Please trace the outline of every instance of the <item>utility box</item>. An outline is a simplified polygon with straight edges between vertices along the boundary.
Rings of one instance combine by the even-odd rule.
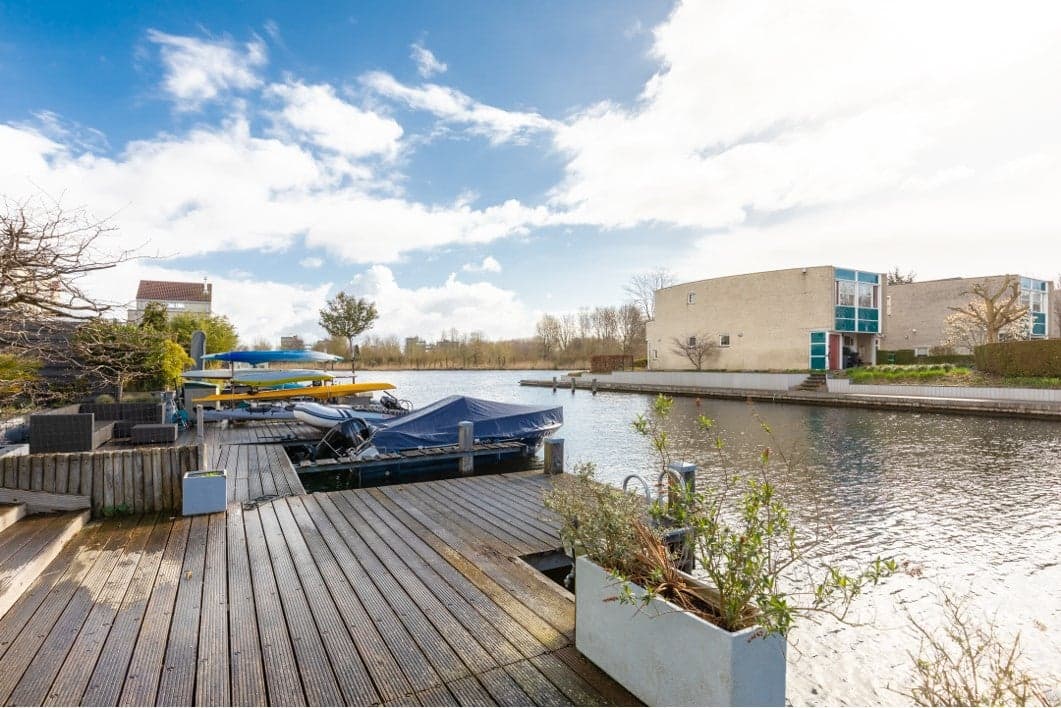
[[[186,516],[222,512],[226,510],[227,496],[227,470],[216,470],[190,471],[184,474],[182,487],[183,497],[183,504],[182,513]]]

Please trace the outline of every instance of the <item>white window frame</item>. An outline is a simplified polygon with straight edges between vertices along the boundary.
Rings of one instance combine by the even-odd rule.
[[[727,333],[718,335],[720,347],[727,347],[731,346],[731,336]]]
[[[695,347],[697,344],[697,340],[696,336],[691,336],[687,338],[687,346],[691,347]]]
[[[855,281],[837,280],[836,287],[835,304],[840,306],[853,307],[857,306],[858,298],[858,285]],[[844,289],[851,289],[850,294],[851,302],[843,302]]]

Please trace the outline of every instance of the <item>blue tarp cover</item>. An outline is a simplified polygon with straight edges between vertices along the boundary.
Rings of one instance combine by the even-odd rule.
[[[456,395],[444,398],[409,414],[380,424],[372,438],[372,444],[382,452],[458,444],[458,423],[470,420],[474,425],[474,437],[478,440],[511,440],[538,436],[563,424],[563,406],[539,406],[504,403]]]

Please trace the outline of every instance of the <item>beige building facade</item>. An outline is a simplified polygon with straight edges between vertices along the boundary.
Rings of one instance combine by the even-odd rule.
[[[139,323],[148,304],[155,302],[165,305],[169,317],[179,314],[212,314],[212,285],[205,281],[201,283],[190,282],[140,280],[138,287],[135,308],[127,310],[127,321],[131,323]]]
[[[646,323],[648,368],[659,370],[694,369],[696,364],[683,352],[702,342],[708,345],[700,368],[708,370],[755,371],[842,369],[857,363],[874,364],[885,322],[881,315],[881,305],[887,296],[886,276],[879,273],[827,266],[819,266],[722,277],[681,284],[656,291],[654,319]]]
[[[990,293],[998,292],[1009,282],[1019,283],[1022,304],[1029,309],[1027,331],[1031,338],[1044,338],[1057,335],[1056,310],[1050,306],[1056,299],[1051,282],[1012,274],[968,278],[953,278],[904,284],[891,286],[884,303],[884,318],[888,334],[881,345],[881,349],[892,350],[913,349],[916,355],[927,355],[950,348],[959,353],[970,353],[970,348],[946,341],[946,319],[956,313],[951,308],[967,306],[974,297],[970,292],[973,286],[983,283]]]

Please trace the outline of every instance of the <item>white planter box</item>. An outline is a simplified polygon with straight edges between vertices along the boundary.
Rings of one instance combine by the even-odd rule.
[[[584,557],[576,559],[576,646],[578,650],[647,705],[777,705],[784,705],[786,682],[786,640],[779,635],[754,639],[755,627],[732,634],[662,600],[654,599],[645,607],[622,604],[616,599],[621,585],[599,566]],[[641,588],[632,585],[635,595],[644,596]]]
[[[183,476],[182,493],[182,513],[186,516],[213,513],[225,511],[227,496],[227,474],[226,470],[187,471]]]

